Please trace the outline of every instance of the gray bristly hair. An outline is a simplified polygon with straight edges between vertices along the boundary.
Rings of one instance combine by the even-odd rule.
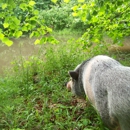
[[[107,56],[100,55],[83,62],[82,64],[78,65],[74,71],[70,71],[70,76],[72,77],[71,86],[72,90],[76,95],[80,96],[87,95],[88,98],[92,104],[96,109],[100,115],[103,121],[109,128],[113,130],[113,129],[116,130],[116,127],[118,127],[118,130],[129,130],[130,128],[130,67],[127,67],[122,65],[117,61]]]

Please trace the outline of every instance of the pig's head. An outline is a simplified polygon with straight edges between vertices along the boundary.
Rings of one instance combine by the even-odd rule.
[[[77,66],[75,70],[69,71],[69,76],[70,74],[71,79],[67,84],[67,88],[70,92],[71,90],[73,94],[78,96],[79,97],[85,97],[85,94],[82,81],[82,65],[81,64]]]

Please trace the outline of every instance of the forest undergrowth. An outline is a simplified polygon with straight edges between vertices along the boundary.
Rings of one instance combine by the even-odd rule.
[[[18,59],[13,61],[13,67],[7,71],[5,71],[4,77],[0,77],[0,129],[3,130],[109,130],[104,127],[97,113],[88,101],[84,99],[80,99],[72,94],[72,93],[67,91],[65,84],[69,79],[68,71],[73,69],[80,63],[84,60],[99,54],[103,54],[108,55],[116,59],[122,63],[122,64],[130,66],[130,53],[124,54],[119,52],[117,53],[110,53],[105,45],[104,46],[98,45],[88,49],[83,49],[81,44],[75,40],[81,34],[63,34],[57,32],[53,34],[60,42],[56,45],[49,45],[51,44],[43,45],[42,47],[36,55],[33,55],[26,59],[22,56]]]

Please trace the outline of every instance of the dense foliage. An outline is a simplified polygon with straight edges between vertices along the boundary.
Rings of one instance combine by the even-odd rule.
[[[34,0],[36,3],[35,8],[37,8],[39,10],[43,10],[51,8],[52,4],[53,5],[55,4],[50,0]]]
[[[35,8],[35,1],[17,1],[15,2],[12,0],[8,2],[6,2],[2,1],[0,4],[0,11],[1,9],[0,19],[1,23],[0,24],[1,29],[0,30],[0,39],[1,41],[9,46],[11,46],[13,43],[9,38],[13,37],[18,38],[22,36],[22,35],[29,34],[30,38],[32,37],[36,37],[38,38],[35,42],[35,44],[41,43],[52,42],[52,43],[57,42],[53,39],[55,38],[44,36],[48,33],[51,33],[52,31],[53,30],[44,25],[44,20],[39,18],[39,10]]]
[[[120,0],[116,1],[112,0],[77,0],[79,1],[73,0],[52,0],[42,1],[38,0],[32,1],[28,0],[27,2],[22,0],[13,2],[13,0],[6,2],[1,0],[0,8],[1,12],[0,19],[1,20],[0,25],[1,29],[0,30],[0,40],[9,46],[13,44],[9,37],[14,37],[18,38],[25,34],[29,34],[31,38],[32,36],[38,37],[35,43],[57,42],[51,37],[50,39],[44,36],[49,32],[53,31],[49,28],[47,26],[57,30],[67,28],[82,30],[84,33],[85,32],[80,42],[86,45],[90,46],[94,43],[101,44],[105,35],[113,39],[113,43],[122,44],[122,39],[130,34],[130,22],[129,24],[130,18],[130,2],[127,0],[122,1]],[[39,38],[41,35],[43,39]]]
[[[82,42],[86,45],[86,44],[89,45],[93,43],[101,43],[101,41],[103,41],[104,36],[108,36],[108,37],[112,38],[113,42],[119,44],[120,46],[122,42],[121,40],[125,37],[130,35],[130,1],[128,0],[123,0],[125,1],[120,0],[114,1],[116,0],[91,0],[85,1],[83,0],[81,4],[80,2],[79,4],[74,6],[73,9],[73,16],[79,18],[88,25],[88,28],[86,28],[86,32],[84,34],[82,38]]]
[[[71,13],[72,11],[71,10],[72,4],[69,5],[69,6],[64,3],[61,3],[61,5],[54,6],[53,5],[51,9],[47,10],[45,10],[41,11],[41,19],[42,17],[45,21],[45,24],[56,30],[67,28],[69,28],[71,24],[73,17],[72,19]]]

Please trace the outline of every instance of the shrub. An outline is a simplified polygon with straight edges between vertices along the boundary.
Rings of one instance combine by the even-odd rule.
[[[67,4],[63,2],[62,2],[58,5],[52,6],[51,9],[47,10],[45,10],[41,11],[40,15],[41,19],[44,19],[45,20],[45,24],[50,27],[51,27],[55,30],[61,30],[65,28],[69,28],[74,29],[81,30],[83,31],[85,27],[84,28],[85,24],[78,18],[74,19],[72,15],[72,8],[71,10],[72,6],[77,2],[72,1]]]

